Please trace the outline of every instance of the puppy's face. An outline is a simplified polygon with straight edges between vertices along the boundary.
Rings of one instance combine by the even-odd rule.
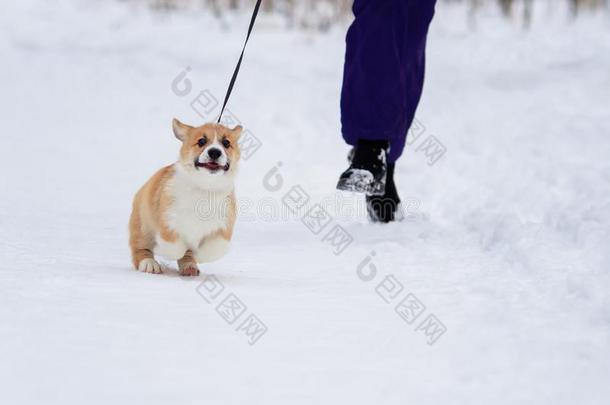
[[[208,124],[198,127],[192,127],[182,123],[174,118],[173,123],[173,129],[175,136],[183,143],[180,152],[180,162],[187,171],[202,178],[232,179],[237,169],[240,153],[238,141],[242,131],[241,125],[231,129],[219,124]]]

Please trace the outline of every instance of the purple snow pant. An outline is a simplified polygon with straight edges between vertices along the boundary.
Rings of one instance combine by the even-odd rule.
[[[349,145],[356,145],[358,139],[375,140],[387,140],[390,144],[388,162],[394,162],[399,158],[404,148],[408,129],[411,125],[421,96],[424,78],[425,62],[425,51],[428,28],[433,16],[436,0],[355,0],[353,7],[355,19],[348,31],[346,39],[346,50],[341,105],[342,136]]]

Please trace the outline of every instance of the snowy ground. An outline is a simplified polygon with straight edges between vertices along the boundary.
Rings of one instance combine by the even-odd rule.
[[[169,130],[173,115],[189,123],[203,122],[189,104],[204,89],[221,98],[242,41],[247,15],[227,22],[237,28],[227,32],[202,14],[163,18],[110,2],[22,1],[3,5],[0,14],[0,103],[4,128],[0,143],[0,226],[0,402],[7,404],[137,403],[420,404],[603,404],[610,396],[610,109],[610,28],[591,18],[569,25],[556,18],[525,34],[492,17],[475,32],[468,31],[460,9],[439,6],[430,37],[426,90],[418,116],[423,127],[398,168],[399,191],[409,206],[408,221],[386,226],[369,226],[358,198],[335,195],[333,188],[347,151],[339,136],[338,100],[344,44],[342,27],[325,34],[285,32],[271,19],[263,17],[252,40],[230,109],[264,145],[242,165],[237,191],[243,205],[232,252],[222,260],[204,267],[205,276],[187,280],[178,277],[173,263],[162,277],[132,271],[127,248],[126,224],[134,191],[158,168],[174,160],[179,145]],[[322,201],[333,221],[316,236],[296,217],[282,211],[282,197],[297,183],[310,197],[310,205]],[[248,309],[230,326],[215,309],[232,292]],[[426,306],[424,312],[409,325],[394,309],[410,292]],[[339,256],[323,238],[338,223],[354,240]],[[253,346],[240,324],[254,313],[268,329]],[[433,134],[447,150],[433,166],[420,146]],[[210,304],[197,293],[203,280],[221,282],[226,289]],[[172,92],[172,81],[188,65],[192,92],[181,97]],[[389,304],[383,288],[393,280],[404,287]],[[282,184],[266,175],[279,161]],[[432,328],[436,318],[447,330]],[[363,282],[357,272],[374,277]]]

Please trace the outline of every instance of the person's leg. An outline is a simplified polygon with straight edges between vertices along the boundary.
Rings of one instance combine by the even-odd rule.
[[[353,8],[355,19],[348,32],[346,40],[346,50],[341,105],[342,134],[345,141],[355,147],[352,163],[347,171],[342,174],[337,187],[341,189],[366,193],[369,212],[374,220],[387,222],[395,219],[394,213],[400,201],[393,182],[394,163],[400,156],[404,148],[408,130],[412,123],[422,92],[424,77],[426,39],[429,25],[434,13],[435,0],[355,0]],[[363,176],[362,172],[372,172],[370,176]],[[388,200],[394,208],[389,208]]]
[[[343,84],[341,98],[341,112],[342,134],[348,144],[356,146],[359,139],[389,141],[390,147],[388,158],[389,162],[393,162],[400,156],[405,145],[405,139],[420,99],[424,80],[425,50],[428,27],[434,13],[435,0],[355,0],[353,8],[355,19],[347,32]]]

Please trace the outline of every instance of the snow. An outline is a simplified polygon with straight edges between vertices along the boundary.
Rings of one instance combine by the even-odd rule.
[[[384,226],[368,224],[361,199],[333,192],[337,177],[345,167],[347,150],[339,135],[338,102],[344,46],[344,25],[324,34],[283,30],[274,19],[262,17],[252,38],[229,109],[263,145],[242,164],[237,187],[241,208],[232,250],[223,260],[203,266],[204,276],[183,280],[170,262],[163,276],[132,271],[125,232],[133,193],[153,172],[176,158],[179,145],[171,133],[171,117],[195,124],[203,121],[190,105],[203,89],[221,99],[243,41],[248,15],[227,17],[224,30],[209,16],[198,12],[161,17],[124,3],[30,0],[3,4],[0,16],[0,99],[4,128],[1,139],[0,262],[0,401],[7,404],[138,403],[266,403],[563,404],[603,404],[609,399],[610,333],[610,109],[610,31],[607,21],[591,16],[569,23],[558,12],[526,33],[490,14],[478,21],[476,31],[469,30],[463,8],[439,4],[429,39],[427,80],[412,143],[397,167],[398,188],[408,212],[405,222]],[[316,235],[299,218],[318,202],[325,208],[331,222]],[[404,297],[418,297],[426,310],[409,325],[394,310]],[[248,308],[230,325],[215,308],[232,293]],[[338,223],[354,241],[336,256],[326,234]],[[253,345],[240,326],[253,313],[268,329]],[[288,192],[309,194],[309,204],[294,215],[281,200]],[[172,81],[188,66],[192,89],[185,97],[172,92]],[[447,328],[445,334],[428,336],[418,326],[432,314]],[[208,304],[204,287],[222,283],[224,291]],[[384,301],[393,282],[404,287],[389,304]]]

